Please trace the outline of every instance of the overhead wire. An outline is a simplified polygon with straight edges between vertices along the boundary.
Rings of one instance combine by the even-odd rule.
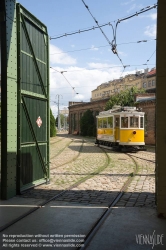
[[[80,94],[75,91],[75,87],[73,87],[66,77],[65,77],[63,73],[68,71],[59,71],[55,69],[52,67],[50,67],[50,68],[59,73],[61,73],[62,77],[63,76],[70,86],[77,96],[78,95]]]
[[[50,40],[54,39],[58,39],[64,37],[66,37],[72,35],[78,34],[89,31],[104,27],[104,26],[108,26],[113,25],[110,23],[114,23],[116,22],[117,24],[121,22],[136,16],[138,16],[138,15],[148,11],[152,9],[157,7],[158,5],[159,4],[155,4],[151,6],[148,6],[144,8],[139,11],[138,11],[131,15],[123,18],[115,19],[117,20],[107,22],[107,23],[96,26],[91,27],[77,30],[77,31],[70,32],[68,33],[64,33],[60,35],[58,35],[54,37],[50,37]]]
[[[110,41],[102,29],[99,25],[98,22],[92,14],[89,8],[85,3],[84,0],[82,0],[83,3],[86,8],[96,23],[103,35],[111,47],[112,50],[114,54],[116,54],[121,63],[124,68],[125,66],[122,61],[118,54],[117,49],[116,51],[116,46],[115,41],[116,43],[116,39],[115,35],[116,36],[114,28],[112,24],[110,23],[111,28],[112,26],[113,35],[113,39],[111,43]]]
[[[124,18],[118,20],[115,26],[115,29],[113,26],[110,22],[106,24],[101,25],[100,26],[98,22],[92,14],[88,7],[85,3],[84,0],[82,0],[83,3],[87,9],[97,25],[97,27],[92,26],[94,27],[84,30],[80,30],[69,34],[66,33],[58,37],[52,38],[54,37],[50,37],[50,41],[52,39],[57,39],[63,37],[63,36],[74,35],[74,34],[88,31],[93,30],[97,28],[99,28],[105,38],[109,44],[110,45],[100,46],[97,48],[102,47],[111,46],[113,53],[116,54],[122,65],[122,66],[113,66],[116,67],[121,67],[123,66],[123,70],[121,74],[121,77],[124,72],[126,68],[126,67],[137,66],[147,65],[147,64],[155,52],[155,50],[149,59],[147,60],[146,64],[138,65],[124,65],[121,59],[118,54],[117,49],[117,45],[134,43],[147,42],[147,40],[138,41],[136,42],[132,42],[126,43],[116,44],[116,35],[118,24],[121,22],[148,11],[152,9],[157,7],[157,4],[154,4],[154,6],[148,6],[142,9],[134,14]],[[102,27],[106,26],[107,25],[108,25],[112,27],[113,34],[113,38],[112,42],[110,41],[102,29]],[[62,74],[65,79],[76,94],[77,94],[74,87],[72,86],[68,80],[63,74],[65,71],[59,71],[51,67],[49,68],[51,68],[57,72]],[[93,49],[96,47],[91,48],[93,47],[89,48],[77,50],[65,52],[61,52],[61,53],[65,53],[79,51],[84,50]],[[103,67],[106,68],[114,68],[112,67]],[[81,70],[74,70],[77,71],[83,71]],[[68,72],[72,72],[74,71],[66,71]],[[61,54],[59,53],[53,53],[56,54]],[[98,69],[103,69],[101,68],[95,68]],[[157,40],[155,39],[154,39],[152,40]],[[86,69],[85,69],[83,70],[88,70]],[[89,70],[94,70],[92,69],[91,69]]]
[[[120,65],[116,65],[114,66],[102,67],[98,68],[100,67],[96,68],[87,68],[79,70],[68,70],[65,72],[76,72],[90,70],[106,69],[107,69],[111,68],[109,69],[114,68],[119,68],[124,67]],[[139,64],[137,65],[125,65],[125,68],[128,67],[142,66],[146,64]],[[154,64],[148,64],[151,65],[156,65]],[[50,67],[50,68],[54,69],[51,67]]]
[[[67,53],[76,52],[88,50],[92,50],[104,47],[107,47],[111,45],[102,45],[100,46],[96,46],[88,48],[84,48],[80,49],[67,51],[63,52],[61,52],[50,54],[50,56],[58,54],[62,54]],[[118,47],[120,45],[131,44],[135,44],[143,42],[148,42],[156,40],[156,37],[155,39],[143,40],[141,40],[133,42],[126,42],[118,44],[117,43]]]
[[[148,11],[152,9],[157,7],[158,4],[154,4],[153,6],[148,6],[133,14],[129,16],[119,19],[118,20],[116,23],[115,28],[113,26],[110,22],[101,26],[93,15],[89,8],[86,4],[84,0],[82,0],[83,3],[86,8],[92,17],[105,38],[111,47],[113,53],[116,54],[116,55],[120,61],[124,69],[128,66],[126,65],[124,65],[121,58],[119,57],[117,49],[116,39],[116,35],[118,24],[123,21],[127,20],[133,17]],[[110,25],[112,27],[113,35],[113,39],[111,43],[110,41],[104,32],[101,27],[106,26],[106,25]],[[68,34],[66,33],[65,32],[65,36],[70,35],[78,33],[76,32]],[[95,28],[93,25],[93,28],[90,28],[86,30],[83,31],[85,31],[94,29]],[[56,38],[50,37],[50,39],[54,39],[58,38],[57,36]],[[139,44],[142,41],[138,41]],[[80,30],[77,32],[80,33]],[[144,42],[146,41],[148,40],[144,40]],[[62,34],[61,38],[63,36]],[[84,50],[83,48],[82,50]],[[80,49],[79,51],[81,51]]]
[[[147,64],[152,57],[156,51],[157,50],[155,50],[150,57],[146,62],[145,64],[142,65],[147,65]]]

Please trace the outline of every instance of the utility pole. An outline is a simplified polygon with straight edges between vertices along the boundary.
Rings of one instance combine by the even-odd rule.
[[[56,96],[58,97],[58,131],[60,131],[61,127],[61,120],[60,116],[59,103],[60,95],[63,99],[62,95],[57,94]]]

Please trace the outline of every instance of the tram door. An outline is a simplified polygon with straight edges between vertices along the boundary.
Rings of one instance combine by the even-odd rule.
[[[115,142],[120,140],[120,116],[115,116],[114,122],[115,134]]]

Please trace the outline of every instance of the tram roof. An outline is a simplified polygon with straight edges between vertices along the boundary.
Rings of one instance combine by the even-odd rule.
[[[111,116],[111,114],[114,115],[126,114],[139,115],[144,115],[144,112],[141,111],[135,107],[112,107],[114,108],[106,111],[104,111],[100,112],[98,116],[96,117],[102,117]]]

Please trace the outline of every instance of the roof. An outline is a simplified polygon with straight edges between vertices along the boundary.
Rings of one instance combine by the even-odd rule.
[[[150,101],[155,101],[156,99],[156,97],[154,96],[150,97],[145,97],[139,98],[135,101],[138,103]]]
[[[147,73],[147,78],[149,76],[156,75],[156,69],[152,69],[151,71]]]

